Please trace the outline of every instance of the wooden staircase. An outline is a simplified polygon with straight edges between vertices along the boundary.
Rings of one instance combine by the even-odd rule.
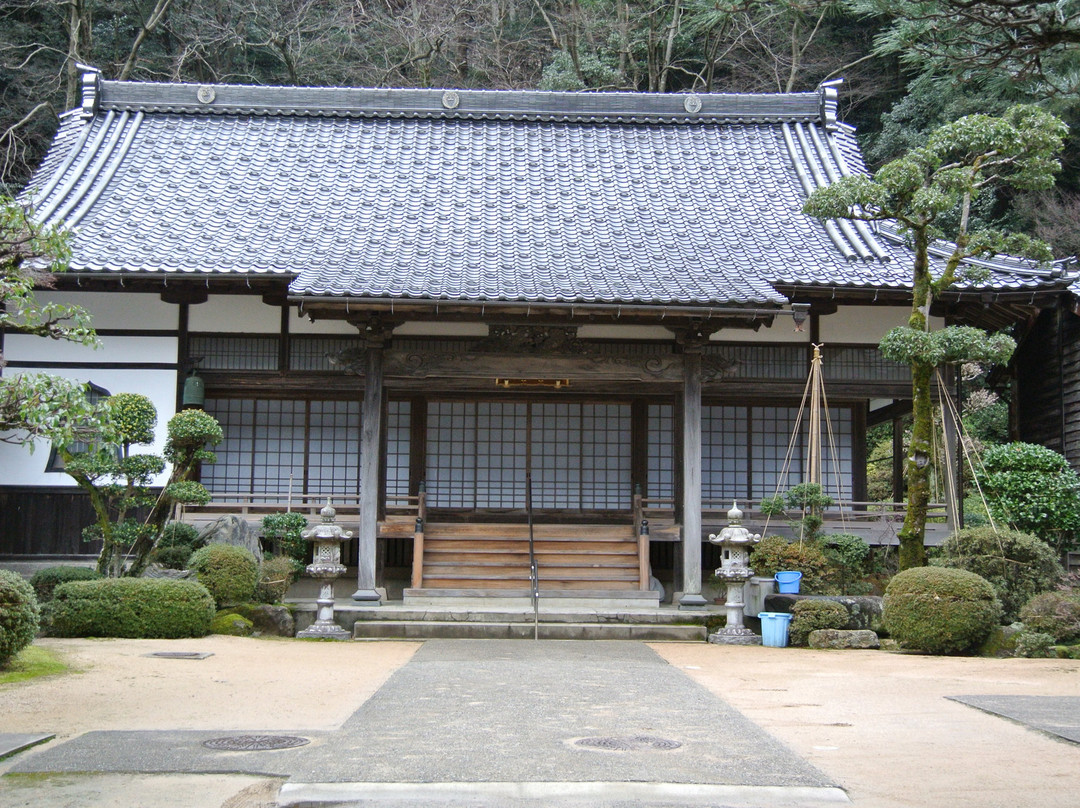
[[[413,579],[414,588],[474,590],[530,590],[529,527],[521,524],[481,524],[430,523],[425,526],[420,580]],[[638,539],[630,525],[548,525],[534,525],[533,532],[541,592],[553,590],[637,590],[640,586]]]

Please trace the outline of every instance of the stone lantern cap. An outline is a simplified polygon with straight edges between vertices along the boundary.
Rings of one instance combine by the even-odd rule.
[[[761,538],[760,534],[753,534],[747,529],[741,525],[742,511],[737,507],[737,503],[733,503],[733,507],[728,511],[729,525],[721,530],[719,534],[709,534],[709,541],[714,544],[741,545],[748,545],[758,542]]]
[[[352,537],[352,532],[343,530],[340,526],[335,523],[336,511],[328,500],[326,505],[320,510],[321,523],[302,531],[300,536],[306,540],[315,542],[335,540],[342,541]]]

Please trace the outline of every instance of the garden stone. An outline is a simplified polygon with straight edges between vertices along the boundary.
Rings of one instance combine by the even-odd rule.
[[[790,613],[794,605],[801,600],[813,599],[834,601],[844,606],[848,610],[849,618],[845,628],[851,630],[866,630],[875,631],[880,625],[883,609],[883,599],[879,596],[829,596],[811,595],[771,594],[765,598],[765,611]]]
[[[227,613],[225,614],[219,614],[214,620],[211,626],[211,633],[218,634],[236,636],[251,636],[253,632],[253,622],[235,613]]]
[[[245,616],[250,619],[256,632],[264,636],[294,637],[295,633],[295,622],[291,612],[287,607],[267,604],[260,604],[245,611]]]
[[[149,564],[143,573],[141,577],[152,578],[184,579],[191,578],[195,573],[191,570],[178,570],[165,568],[158,564]]]
[[[1014,623],[1007,626],[997,626],[979,649],[979,656],[999,658],[1009,658],[1015,655],[1016,645],[1023,628],[1022,623]]]
[[[880,642],[876,633],[869,630],[854,630],[820,629],[810,632],[808,639],[808,644],[811,649],[825,650],[842,649],[880,649]]]
[[[227,515],[219,518],[210,524],[200,532],[198,538],[200,544],[210,544],[219,543],[242,547],[250,551],[260,563],[263,559],[258,532],[248,522],[235,515]]]

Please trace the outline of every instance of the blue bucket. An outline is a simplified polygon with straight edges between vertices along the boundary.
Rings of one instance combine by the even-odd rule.
[[[788,628],[792,615],[787,613],[765,612],[760,612],[758,616],[761,621],[762,645],[772,647],[786,647],[788,643]]]
[[[799,592],[802,573],[798,571],[779,571],[774,576],[777,583],[779,593],[784,594],[798,594]]]

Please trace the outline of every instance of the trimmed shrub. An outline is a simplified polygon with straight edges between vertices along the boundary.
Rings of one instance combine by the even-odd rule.
[[[828,561],[820,545],[815,541],[791,542],[784,538],[777,536],[766,536],[753,546],[750,557],[750,565],[756,576],[773,577],[777,571],[802,571],[801,592],[818,592],[822,586],[828,566]]]
[[[149,561],[167,569],[180,570],[187,569],[188,562],[193,552],[192,548],[180,545],[165,547],[154,548],[149,557]]]
[[[1000,619],[1001,606],[991,585],[978,575],[964,570],[936,567],[920,567],[906,570],[895,575],[885,592],[883,620],[886,631],[904,647],[934,654],[954,654],[967,652],[983,643]]]
[[[195,581],[166,579],[122,578],[68,583],[57,587],[53,603],[51,635],[66,637],[179,638],[205,636],[216,613],[213,599],[205,587]]]
[[[967,570],[984,578],[992,585],[1002,605],[1004,622],[1012,622],[1018,619],[1021,608],[1036,594],[1054,589],[1064,577],[1064,571],[1054,550],[1042,540],[1032,535],[1010,530],[998,530],[985,526],[963,529],[948,537],[941,547],[941,553],[934,563],[941,566]]]
[[[0,668],[4,667],[10,660],[24,648],[32,643],[37,633],[39,622],[39,610],[34,591],[30,584],[17,573],[7,570],[0,570]]]
[[[844,629],[849,621],[849,614],[846,608],[838,602],[823,600],[800,600],[791,608],[792,619],[789,626],[789,638],[792,645],[802,646],[807,644],[810,632],[820,629]]]
[[[1053,649],[1054,637],[1048,634],[1037,632],[1029,632],[1025,631],[1019,635],[1016,645],[1016,656],[1030,658],[1048,658],[1054,655]]]
[[[870,547],[860,536],[845,533],[823,535],[824,554],[831,565],[827,575],[830,583],[843,594],[868,594],[871,586],[862,579],[867,572],[867,565],[870,558]]]
[[[248,601],[253,598],[258,578],[258,563],[252,553],[247,549],[231,545],[221,544],[211,544],[194,552],[188,562],[189,567],[197,573],[198,579],[209,591],[220,608]]]
[[[1031,533],[1048,542],[1060,552],[1070,549],[1080,529],[1080,478],[1061,454],[1042,446],[1025,443],[1010,443],[991,447],[984,452],[978,476],[987,497],[991,514],[998,520],[1012,525],[1022,531]]]
[[[52,600],[54,591],[58,585],[72,581],[98,580],[103,576],[93,568],[69,566],[57,566],[39,570],[30,577],[30,583],[40,605]]]
[[[259,567],[259,576],[256,591],[256,598],[259,602],[271,604],[280,602],[295,579],[296,571],[294,561],[286,556],[272,556],[261,563]]]
[[[164,528],[156,546],[160,548],[179,546],[186,547],[193,551],[205,545],[205,540],[199,538],[199,532],[196,526],[181,522],[171,521]]]
[[[1020,619],[1026,631],[1049,634],[1059,643],[1067,643],[1080,640],[1080,595],[1061,591],[1040,593],[1031,599],[1020,611]]]

